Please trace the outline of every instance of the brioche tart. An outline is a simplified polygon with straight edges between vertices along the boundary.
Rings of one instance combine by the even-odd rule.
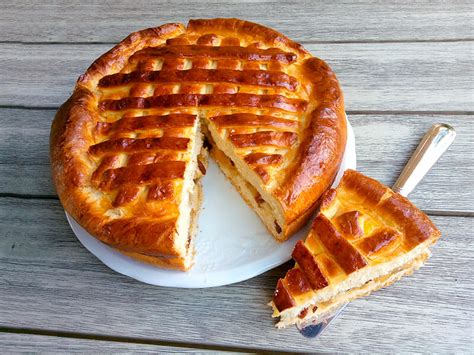
[[[236,19],[215,19],[211,20],[191,20],[188,25],[170,24],[133,33],[95,61],[78,80],[72,96],[59,110],[52,125],[50,141],[53,180],[62,203],[68,213],[93,236],[108,245],[134,258],[163,267],[184,270],[190,269],[194,260],[194,237],[201,200],[200,179],[206,171],[207,149],[247,203],[253,208],[272,235],[279,241],[285,241],[305,223],[317,207],[320,196],[332,183],[340,166],[346,142],[346,125],[342,93],[335,75],[324,61],[314,57],[300,45],[275,31],[260,25]]]
[[[292,324],[303,326],[314,323],[319,323],[329,318],[342,306],[352,300],[369,294],[374,291],[391,284],[421,267],[431,254],[429,248],[440,236],[440,232],[425,214],[404,197],[373,179],[353,170],[346,170],[337,188],[328,190],[323,196],[319,212],[305,241],[298,241],[291,255],[295,261],[295,267],[288,271],[284,277],[278,281],[271,305],[274,311],[273,316],[280,318],[276,326],[282,328]]]

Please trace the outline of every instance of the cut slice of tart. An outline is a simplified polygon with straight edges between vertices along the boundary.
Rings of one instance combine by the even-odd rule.
[[[199,208],[198,180],[204,163],[198,158],[203,148],[201,132],[205,134],[212,147],[212,154],[228,177],[277,240],[283,241],[300,228],[316,208],[321,195],[332,183],[340,165],[346,142],[346,126],[342,93],[335,75],[323,61],[314,57],[301,46],[275,31],[257,24],[235,19],[191,20],[186,28],[183,24],[169,24],[133,33],[94,62],[84,75],[79,78],[74,93],[58,112],[51,131],[51,155],[53,179],[64,208],[93,236],[126,254],[161,266],[186,270],[192,265],[195,216]]]
[[[419,268],[430,255],[429,247],[440,237],[440,233],[428,217],[407,199],[378,182],[355,171],[347,170],[336,190],[330,189],[323,196],[320,210],[305,241],[298,241],[292,254],[296,266],[287,272],[284,278],[279,280],[271,304],[274,310],[273,316],[280,318],[277,327],[283,327],[293,324],[305,325],[320,322],[333,315],[338,308],[351,300],[367,295],[380,288],[389,285]]]

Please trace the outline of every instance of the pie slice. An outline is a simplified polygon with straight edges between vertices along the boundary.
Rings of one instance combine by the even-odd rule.
[[[300,228],[316,208],[321,195],[332,183],[341,161],[346,141],[346,126],[342,93],[335,75],[323,61],[314,57],[301,46],[275,31],[256,24],[235,19],[191,20],[186,28],[181,24],[169,24],[133,33],[98,59],[79,79],[71,97],[59,110],[51,130],[51,155],[53,179],[63,206],[88,232],[105,243],[128,255],[160,266],[185,270],[193,264],[196,218],[200,204],[199,180],[206,168],[206,151],[203,134],[210,145],[211,153],[227,176],[277,240],[283,241]]]
[[[440,233],[430,219],[407,199],[378,182],[353,170],[347,170],[336,190],[330,189],[323,195],[320,210],[305,241],[298,241],[292,254],[296,263],[294,268],[288,271],[284,278],[279,280],[271,304],[274,310],[273,317],[280,317],[277,327],[281,328],[293,324],[306,325],[312,323],[318,323],[330,317],[344,304],[354,299],[367,295],[380,288],[389,285],[419,268],[430,255],[429,247],[440,237]]]

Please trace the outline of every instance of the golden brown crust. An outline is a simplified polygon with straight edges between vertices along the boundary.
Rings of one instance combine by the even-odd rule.
[[[282,34],[270,28],[254,23],[234,18],[219,18],[217,19],[200,19],[190,20],[188,24],[188,30],[204,33],[208,31],[217,32],[221,32],[232,35],[247,36],[255,42],[262,42],[271,47],[283,48],[288,47],[300,54],[308,54],[309,52],[301,45],[291,40]]]
[[[87,184],[87,169],[78,152],[88,149],[89,143],[85,138],[87,135],[87,126],[92,120],[93,111],[89,109],[89,101],[93,95],[88,90],[81,88],[76,90],[71,97],[59,110],[51,127],[50,144],[50,151],[53,183],[54,183],[60,199],[65,209],[86,229],[93,234],[97,234],[100,229],[100,215],[91,208],[82,194],[79,188]]]
[[[421,243],[431,238],[438,238],[440,233],[429,217],[417,208],[405,197],[392,191],[379,182],[357,172],[349,169],[345,174],[341,184],[341,188],[350,198],[355,199],[368,208],[374,208],[376,213],[383,219],[392,224],[399,226],[400,230],[404,235],[404,242],[407,248],[412,248]]]
[[[381,228],[362,240],[361,242],[357,244],[358,249],[359,249],[369,257],[378,252],[385,249],[396,242],[400,237],[400,233],[393,229],[389,228]]]
[[[179,253],[174,244],[170,242],[171,230],[168,223],[164,223],[160,226],[151,222],[145,222],[129,221],[127,236],[122,240],[117,239],[114,233],[117,229],[117,224],[107,224],[104,215],[104,211],[99,204],[90,203],[90,196],[82,189],[88,186],[89,182],[87,157],[84,160],[84,152],[88,150],[93,139],[91,126],[98,121],[97,111],[94,107],[96,100],[91,88],[99,78],[125,63],[131,53],[147,45],[159,44],[167,36],[180,33],[184,30],[181,24],[169,24],[154,28],[148,29],[133,33],[94,62],[85,73],[79,77],[77,85],[71,97],[60,108],[52,124],[50,138],[50,152],[52,171],[52,177],[60,199],[67,212],[84,228],[91,234],[106,243],[132,253],[140,253],[145,249],[156,247],[155,253],[172,256]],[[152,231],[153,235],[140,235],[146,240],[138,240],[137,242],[153,239],[152,245],[140,245],[133,242],[134,236],[145,231]]]
[[[317,206],[315,202],[331,185],[339,168],[344,151],[347,136],[343,98],[337,79],[327,64],[317,58],[311,58],[306,62],[307,68],[307,75],[311,77],[312,84],[316,86],[320,103],[316,109],[312,112],[310,126],[306,133],[306,137],[300,148],[301,152],[291,174],[288,174],[288,178],[277,191],[285,210],[286,218],[289,223],[308,210],[314,211]]]
[[[312,305],[303,309],[297,316],[285,323],[280,322],[276,326],[281,328],[294,323],[303,328],[316,322],[322,322],[334,316],[344,305],[353,300],[362,297],[370,295],[373,292],[390,285],[401,279],[404,276],[409,276],[416,270],[420,268],[429,257],[431,253],[427,252],[421,255],[397,271],[390,275],[383,276],[370,281],[360,287],[355,288],[346,293],[341,294],[330,301],[321,303],[317,305]]]
[[[335,75],[323,61],[312,57],[303,47],[277,32],[260,25],[236,19],[216,19],[212,20],[191,20],[186,28],[181,24],[169,24],[133,33],[95,61],[79,79],[71,98],[59,109],[51,130],[51,155],[53,179],[64,207],[83,227],[100,240],[133,255],[157,256],[170,259],[184,257],[183,248],[175,244],[175,226],[180,212],[178,207],[189,158],[182,158],[192,150],[190,132],[198,116],[207,111],[207,124],[215,125],[235,148],[243,162],[249,166],[265,190],[281,204],[283,223],[278,238],[284,240],[302,226],[317,206],[320,194],[331,185],[340,164],[345,147],[346,133],[343,98]]]
[[[122,249],[116,249],[121,253],[139,261],[163,268],[180,270],[184,271],[189,270],[192,266],[194,261],[192,257],[193,255],[186,259],[181,256],[159,255],[150,255],[137,252],[132,252]],[[190,230],[189,241],[194,238],[197,228],[197,220],[200,210],[197,208],[193,208],[191,212],[191,217],[192,221]],[[202,188],[201,184],[198,184],[195,199],[196,197],[196,207],[200,206],[202,202]],[[193,245],[189,246],[191,254],[194,254]],[[206,160],[203,164],[207,164]]]
[[[311,230],[305,242],[298,242],[292,255],[296,263],[295,268],[301,271],[311,286],[311,291],[302,283],[292,282],[293,288],[285,287],[289,294],[284,298],[274,298],[273,303],[277,315],[283,312],[290,312],[293,307],[297,307],[295,312],[308,303],[315,305],[329,304],[343,295],[374,280],[398,273],[404,265],[408,265],[421,255],[429,255],[428,247],[439,238],[440,233],[428,217],[408,200],[375,180],[353,170],[347,170],[336,190],[330,189],[323,195],[320,213],[316,216]],[[293,277],[288,272],[278,285],[288,285],[288,278]],[[294,300],[291,304],[287,300]]]
[[[154,48],[147,48],[138,52],[131,57],[131,61],[144,60],[158,56],[166,58],[198,58],[227,59],[227,58],[240,60],[255,61],[277,61],[287,64],[296,61],[296,55],[273,48],[268,49],[248,48],[243,48],[238,45],[214,47],[197,45],[178,45],[172,44],[168,47]],[[249,79],[249,75],[244,75],[248,72],[242,74]],[[210,71],[206,73],[217,73],[214,71]],[[187,81],[182,76],[181,80]],[[206,77],[203,81],[209,81]]]
[[[358,238],[363,236],[363,230],[361,226],[360,221],[361,213],[358,211],[350,211],[340,215],[334,220],[335,224],[343,235],[348,239]]]
[[[102,78],[99,82],[99,87],[105,88],[121,86],[132,83],[165,83],[188,82],[207,82],[211,83],[220,82],[268,87],[277,87],[286,89],[294,92],[298,84],[297,79],[284,73],[261,70],[248,70],[212,69],[208,70],[204,69],[189,69],[187,70],[171,70],[149,71],[136,71],[129,73],[123,73],[113,74]]]
[[[294,300],[289,291],[285,285],[283,279],[279,279],[277,285],[276,289],[273,296],[273,302],[277,305],[278,309],[286,309],[295,306],[296,304]]]
[[[332,255],[337,264],[348,274],[366,266],[367,262],[362,254],[348,241],[343,237],[329,219],[322,214],[318,214],[313,223],[312,229],[321,243],[330,255]]]
[[[328,281],[322,272],[313,256],[311,252],[305,245],[303,241],[298,241],[293,251],[292,256],[306,275],[313,289],[320,289],[325,287],[328,285]]]
[[[192,127],[196,119],[196,115],[184,114],[172,114],[168,115],[143,116],[139,117],[126,117],[113,122],[99,122],[96,127],[100,134],[108,135],[109,134],[116,134],[160,128],[163,129],[173,128]]]
[[[290,112],[305,111],[307,103],[303,100],[287,98],[281,95],[259,95],[240,93],[238,94],[176,94],[155,96],[143,98],[144,97],[128,97],[118,100],[105,100],[100,102],[99,108],[103,111],[120,111],[134,109],[165,108],[207,106],[249,107],[261,109],[262,108],[272,108]]]
[[[93,85],[92,81],[98,80],[102,77],[109,74],[116,69],[123,67],[133,53],[145,47],[158,45],[162,43],[164,39],[178,35],[184,31],[184,25],[177,23],[170,23],[161,26],[142,30],[132,33],[110,50],[97,59],[87,70],[85,74],[81,75],[78,80],[78,85]]]
[[[280,128],[284,129],[288,127],[297,128],[299,122],[281,118],[275,117],[262,115],[258,115],[250,113],[238,113],[236,114],[224,115],[212,117],[209,119],[220,128],[236,127],[245,126],[252,126],[274,128]]]

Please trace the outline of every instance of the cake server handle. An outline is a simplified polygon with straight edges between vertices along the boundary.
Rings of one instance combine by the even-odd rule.
[[[456,133],[453,127],[447,124],[439,123],[432,126],[424,136],[393,186],[392,190],[404,196],[410,194],[416,186],[423,178],[442,155],[454,141]]]

